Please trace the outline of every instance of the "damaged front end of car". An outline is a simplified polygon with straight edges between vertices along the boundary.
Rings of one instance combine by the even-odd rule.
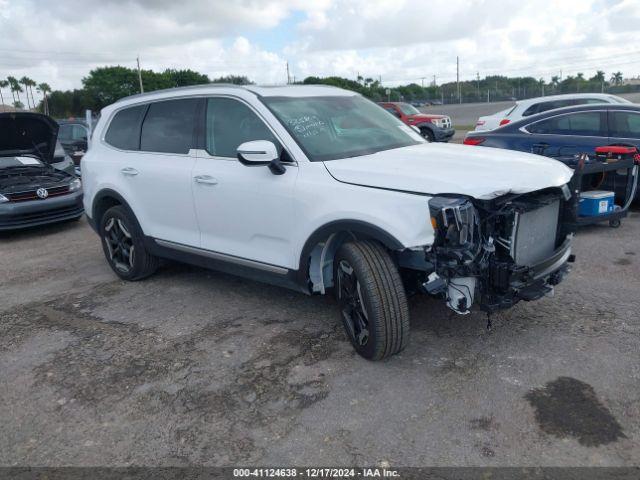
[[[520,300],[531,301],[552,293],[554,288],[569,271],[569,264],[575,260],[570,251],[574,230],[569,220],[576,206],[567,185],[560,188],[551,188],[524,194],[508,194],[489,200],[480,200],[462,196],[442,195],[432,197],[429,202],[431,221],[435,234],[433,244],[425,249],[425,261],[432,267],[421,285],[427,293],[444,297],[448,307],[460,314],[467,314],[474,304],[487,313],[511,307]]]

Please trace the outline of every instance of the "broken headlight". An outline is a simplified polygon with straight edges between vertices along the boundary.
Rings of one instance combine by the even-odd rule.
[[[434,196],[429,201],[429,205],[431,220],[435,233],[434,246],[455,249],[468,249],[478,245],[479,237],[479,229],[478,214],[476,209],[468,198],[460,197],[454,197]]]

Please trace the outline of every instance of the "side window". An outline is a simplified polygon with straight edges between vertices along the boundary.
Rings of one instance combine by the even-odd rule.
[[[536,122],[528,126],[527,129],[530,133],[539,134],[574,135],[577,136],[606,136],[606,129],[603,120],[603,115],[599,112],[580,112],[576,113],[563,115]]]
[[[109,126],[105,136],[105,141],[114,147],[126,150],[138,150],[139,146],[140,132],[139,128],[142,117],[146,109],[146,105],[142,105],[123,109],[116,113]]]
[[[198,102],[198,98],[163,101],[151,103],[143,123],[140,138],[140,149],[146,151],[167,153],[186,154],[194,144],[194,131],[196,120],[196,113]]]
[[[266,125],[250,108],[240,101],[228,98],[211,98],[207,101],[206,124],[206,149],[211,155],[236,158],[238,146],[245,142],[257,140],[267,140],[273,142],[280,151],[280,144]]]
[[[73,127],[71,136],[73,140],[80,141],[86,141],[87,139],[87,131],[83,126],[79,125],[75,124],[77,125],[73,125]]]
[[[382,107],[396,117],[400,118],[400,112],[397,111],[397,109],[391,106]]]
[[[535,114],[538,113],[538,109],[540,105],[541,104],[535,104],[533,105],[532,105],[525,110],[522,115],[524,117],[530,116]]]
[[[61,125],[60,125],[58,133],[58,139],[62,141],[66,141],[72,139],[72,132],[71,125],[65,124]]]
[[[633,138],[640,138],[640,114],[629,112],[610,112],[610,137]]]

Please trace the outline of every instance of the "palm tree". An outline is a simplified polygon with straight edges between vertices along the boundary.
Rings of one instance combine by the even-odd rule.
[[[32,107],[35,108],[36,104],[35,99],[33,93],[33,88],[31,88],[37,85],[37,84],[34,80],[26,76],[21,79],[21,83],[25,84],[27,96],[30,94]]]
[[[30,80],[27,76],[23,76],[18,82],[23,85],[24,85],[26,97],[27,107],[29,109],[31,109],[31,104],[30,102],[28,88]]]
[[[21,104],[22,104],[21,100],[20,99],[19,93],[23,91],[18,80],[14,77],[12,76],[8,76],[7,79],[11,86],[10,89],[11,87],[12,92],[15,92],[14,102],[14,106],[16,102],[16,96],[17,98],[17,102]]]
[[[5,80],[0,80],[0,103],[2,106],[4,112],[4,101],[2,93],[2,89],[7,87],[8,85],[9,87],[9,82]]]
[[[623,77],[622,73],[618,71],[619,72],[617,72],[613,74],[610,80],[614,85],[618,85],[622,83]]]
[[[14,86],[16,81],[15,77],[8,76],[6,82],[8,85],[10,89],[12,95],[12,99],[14,103],[16,101],[15,94]]]
[[[41,93],[43,94],[43,101],[44,113],[48,115],[49,113],[47,94],[47,93],[51,92],[51,88],[48,84],[43,82],[37,85],[37,90]]]

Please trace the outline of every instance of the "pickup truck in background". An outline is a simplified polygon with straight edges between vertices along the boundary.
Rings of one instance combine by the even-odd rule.
[[[399,119],[406,124],[418,128],[422,136],[430,142],[448,142],[455,134],[450,117],[444,115],[430,114],[422,113],[413,106],[407,103],[401,102],[381,102],[380,105]]]

